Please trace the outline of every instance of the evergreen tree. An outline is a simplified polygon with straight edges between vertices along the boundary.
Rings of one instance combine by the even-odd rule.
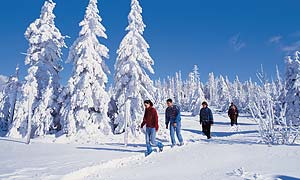
[[[64,132],[69,135],[73,135],[78,131],[83,129],[87,131],[87,133],[96,133],[100,130],[103,134],[107,134],[112,130],[109,126],[108,109],[108,104],[110,100],[110,96],[105,90],[108,79],[106,73],[110,73],[104,61],[105,58],[108,58],[108,48],[100,43],[97,38],[101,37],[106,39],[105,28],[101,23],[102,19],[99,14],[99,11],[97,5],[97,0],[90,0],[86,10],[84,19],[79,24],[82,28],[79,34],[79,36],[70,49],[69,55],[67,63],[73,63],[74,66],[72,76],[69,80],[66,90],[67,91],[65,101],[66,102],[61,110],[61,116],[62,114],[61,122]]]
[[[206,87],[206,93],[205,91],[206,97],[210,102],[213,105],[215,105],[216,99],[216,83],[215,79],[214,74],[213,72],[209,73],[208,80]]]
[[[28,117],[30,116],[32,120],[31,127],[32,131],[30,132],[31,136],[38,136],[48,134],[52,124],[57,120],[60,107],[57,102],[57,98],[59,94],[60,85],[59,82],[59,73],[62,69],[61,62],[61,57],[62,53],[61,50],[65,45],[64,39],[54,22],[55,16],[52,11],[55,7],[55,3],[51,0],[47,0],[42,8],[40,18],[38,19],[29,26],[25,33],[25,37],[29,42],[29,47],[25,61],[25,64],[30,66],[28,70],[28,74],[25,78],[25,82],[21,89],[20,95],[18,95],[14,115],[14,119],[9,132],[9,136],[19,137],[20,135],[24,137],[27,133],[27,127]],[[31,97],[33,98],[31,102]]]
[[[224,76],[220,76],[220,78],[218,80],[216,93],[218,98],[217,99],[218,105],[217,103],[218,108],[224,111],[228,109],[230,102],[232,101],[231,98],[229,91],[229,88],[223,77]]]
[[[290,58],[289,56],[286,62],[286,72],[285,76],[286,82],[286,100],[285,98],[287,110],[286,111],[286,120],[288,124],[297,125],[295,126],[300,126],[300,61],[299,57],[300,51],[296,51],[294,59]]]
[[[128,32],[120,44],[118,51],[117,50],[118,56],[115,65],[115,73],[114,77],[115,81],[115,100],[117,101],[118,109],[118,115],[114,123],[116,126],[114,133],[118,134],[123,132],[125,128],[125,124],[131,128],[131,132],[135,135],[141,121],[144,112],[143,101],[145,99],[154,99],[155,89],[152,81],[146,72],[154,73],[152,66],[154,62],[148,51],[149,46],[142,36],[144,31],[145,25],[142,19],[142,9],[138,1],[139,0],[131,0],[131,10],[128,17],[129,24],[126,29]],[[125,111],[129,112],[130,122],[125,123]],[[128,103],[128,107],[124,105]]]
[[[19,81],[19,67],[17,66],[15,74],[10,77],[4,86],[4,88],[1,94],[3,95],[0,100],[0,131],[7,133],[8,128],[11,124],[13,120],[14,114],[14,110],[15,108],[17,95],[21,84]]]

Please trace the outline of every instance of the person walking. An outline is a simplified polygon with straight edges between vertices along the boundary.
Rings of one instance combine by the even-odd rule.
[[[144,103],[145,108],[145,112],[142,124],[141,123],[141,128],[143,128],[146,124],[146,131],[145,135],[146,143],[147,150],[145,154],[147,156],[153,152],[152,147],[152,146],[156,146],[158,147],[160,152],[164,150],[163,149],[164,145],[161,142],[157,141],[156,140],[156,132],[157,132],[159,128],[158,121],[158,115],[156,110],[153,106],[153,103],[149,100],[145,100]]]
[[[230,106],[228,111],[228,115],[231,121],[231,126],[236,126],[238,125],[237,121],[239,114],[238,110],[235,104],[232,102]]]
[[[202,126],[202,131],[207,137],[207,139],[210,139],[211,137],[211,126],[213,123],[213,116],[212,112],[210,108],[208,108],[208,103],[204,101],[203,103],[202,101],[202,107],[200,111],[200,123]]]
[[[174,147],[176,144],[175,135],[175,131],[179,142],[179,146],[181,146],[184,144],[183,139],[181,133],[181,117],[180,108],[176,105],[174,105],[172,99],[168,99],[167,102],[167,106],[165,114],[165,119],[166,129],[168,129],[169,127],[170,131],[171,143],[172,143],[171,147]]]

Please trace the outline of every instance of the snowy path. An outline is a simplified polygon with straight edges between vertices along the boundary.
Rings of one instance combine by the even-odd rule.
[[[191,117],[187,115],[183,115],[183,135],[186,142],[186,146],[171,149],[168,142],[163,142],[167,146],[163,153],[155,153],[146,158],[144,157],[143,152],[145,148],[143,143],[133,144],[126,148],[121,144],[117,142],[103,145],[84,145],[40,143],[38,141],[29,146],[16,142],[11,142],[7,139],[0,139],[0,179],[72,179],[107,179],[116,180],[165,179],[221,179],[274,179],[277,177],[284,180],[289,179],[294,180],[300,177],[300,146],[274,146],[270,147],[266,145],[258,144],[259,138],[257,132],[257,126],[249,118],[245,117],[240,118],[240,132],[231,132],[226,114],[215,114],[216,122],[212,129],[213,133],[213,139],[208,141],[201,133],[201,129],[198,121],[198,117]]]

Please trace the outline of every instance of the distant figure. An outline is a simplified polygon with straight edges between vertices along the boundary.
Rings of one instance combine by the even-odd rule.
[[[212,112],[210,108],[208,108],[208,103],[204,101],[203,103],[202,101],[202,107],[200,111],[200,124],[202,124],[202,131],[207,137],[207,139],[210,139],[211,137],[211,126],[213,123],[213,116]]]
[[[171,142],[172,143],[171,147],[174,147],[176,144],[175,135],[175,131],[180,144],[178,145],[182,146],[184,143],[183,144],[183,139],[181,133],[181,118],[180,109],[178,106],[174,105],[172,99],[168,99],[167,102],[167,106],[168,106],[166,110],[165,117],[166,128],[168,129],[168,127],[170,128],[170,132]]]
[[[159,151],[163,151],[163,147],[164,147],[162,143],[158,141],[156,141],[156,132],[157,132],[159,128],[158,121],[158,115],[156,110],[153,106],[153,103],[149,100],[145,100],[144,102],[145,108],[145,112],[142,124],[141,123],[141,128],[143,128],[145,124],[146,126],[146,131],[145,135],[146,139],[146,144],[147,150],[145,154],[146,156],[152,153],[153,152],[152,147],[153,146],[157,146],[159,149]]]
[[[237,121],[239,113],[237,108],[234,104],[233,102],[232,102],[229,108],[228,113],[229,118],[230,116],[231,122],[231,126],[238,125]]]

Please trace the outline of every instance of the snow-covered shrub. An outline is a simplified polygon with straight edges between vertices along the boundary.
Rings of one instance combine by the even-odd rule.
[[[257,106],[258,105],[254,103],[249,107],[252,115],[254,119],[255,119],[259,126],[259,133],[261,137],[263,142],[267,144],[294,144],[296,140],[299,136],[300,131],[299,127],[293,126],[288,122],[287,122],[285,117],[283,115],[285,111],[286,110],[282,109],[281,117],[276,117],[274,109],[274,103],[271,99],[267,99],[263,104],[265,104],[261,107]]]
[[[299,131],[300,129],[297,122],[298,118],[300,118],[299,108],[300,88],[296,85],[300,83],[299,69],[300,65],[298,55],[296,51],[295,60],[294,62],[289,56],[287,60],[286,73],[286,88],[284,88],[279,81],[281,79],[277,76],[277,85],[274,85],[274,82],[270,83],[268,81],[265,74],[263,72],[258,74],[258,76],[262,84],[262,87],[258,87],[257,90],[258,94],[256,94],[257,99],[251,102],[249,106],[252,115],[259,125],[259,131],[262,138],[265,143],[272,144],[293,144],[299,135]]]

